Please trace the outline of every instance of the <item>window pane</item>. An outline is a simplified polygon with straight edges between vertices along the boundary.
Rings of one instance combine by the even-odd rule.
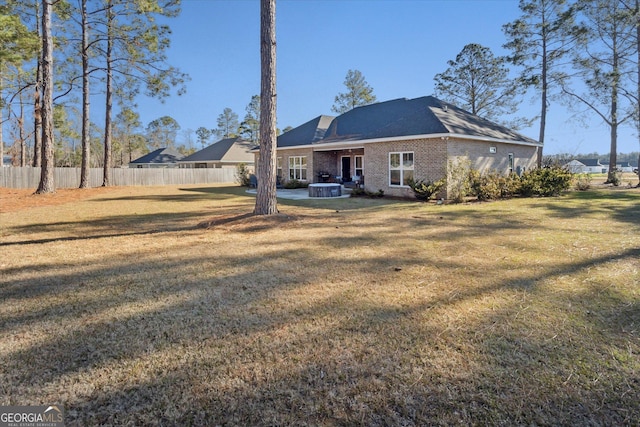
[[[294,178],[295,180],[295,171],[294,169],[290,169],[289,172],[289,178],[293,180]]]
[[[412,180],[413,178],[413,171],[411,170],[405,170],[403,176],[403,185],[409,186],[409,180]]]
[[[307,161],[307,157],[305,156],[301,157],[300,156],[301,164],[304,167],[306,167]]]
[[[393,168],[399,168],[400,166],[400,154],[398,153],[391,153],[390,156],[390,167]]]
[[[393,185],[401,185],[401,174],[400,170],[391,170],[390,173],[390,184]]]
[[[413,168],[413,153],[403,153],[403,164],[404,168]]]
[[[306,174],[307,170],[306,169],[302,169],[300,174],[300,179],[302,180],[306,180],[307,178],[307,172]]]
[[[355,159],[355,168],[357,169],[361,169],[362,167],[362,160],[363,160],[361,156],[356,156]]]

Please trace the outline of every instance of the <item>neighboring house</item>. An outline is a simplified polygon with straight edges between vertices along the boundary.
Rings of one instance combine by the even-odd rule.
[[[3,157],[3,166],[6,167],[11,167],[12,165],[13,160],[13,156],[11,155],[4,154]]]
[[[254,156],[251,150],[256,146],[252,142],[238,138],[228,138],[219,141],[209,146],[186,157],[179,161],[179,168],[236,168],[239,164],[244,163],[249,170],[253,171],[254,167]]]
[[[277,171],[284,181],[293,179],[310,182],[333,180],[341,182],[360,181],[368,191],[383,190],[386,196],[412,197],[413,193],[407,184],[410,179],[434,181],[446,177],[455,161],[468,158],[472,167],[483,172],[494,170],[504,174],[523,171],[535,167],[540,143],[433,97],[428,96],[414,99],[399,99],[358,107],[337,117],[320,116],[279,136],[277,142]]]
[[[177,167],[177,162],[185,156],[172,148],[160,148],[141,157],[129,163],[129,168],[173,168]]]
[[[609,166],[600,163],[599,159],[589,159],[581,158],[579,159],[574,159],[567,163],[567,166],[572,173],[603,173],[607,172]]]
[[[625,172],[631,172],[633,171],[632,162],[622,162],[620,163],[616,163],[616,168],[618,171]],[[602,162],[603,167],[602,172],[603,173],[608,173],[609,171],[609,163],[607,162]]]
[[[633,172],[638,166],[637,167],[637,162],[622,162],[617,165],[618,169],[623,172]]]

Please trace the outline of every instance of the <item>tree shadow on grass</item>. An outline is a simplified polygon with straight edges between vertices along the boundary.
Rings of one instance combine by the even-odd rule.
[[[302,284],[283,275],[269,284],[256,281],[253,269],[229,278],[211,278],[208,283],[185,280],[147,296],[138,295],[138,302],[150,297],[154,302],[178,295],[177,301],[154,309],[91,323],[3,358],[5,370],[28,364],[32,376],[15,376],[8,391],[19,387],[35,392],[53,387],[75,388],[64,404],[70,425],[104,424],[261,425],[309,423],[347,425],[495,424],[598,423],[606,424],[633,423],[640,414],[636,406],[639,384],[631,384],[627,395],[610,402],[606,396],[622,391],[614,381],[619,375],[602,375],[598,387],[578,388],[565,385],[566,376],[555,373],[552,363],[564,369],[571,365],[594,370],[599,350],[587,342],[570,342],[567,348],[588,359],[578,359],[564,352],[554,352],[547,341],[522,334],[528,331],[508,324],[495,333],[486,333],[497,322],[504,322],[504,313],[514,312],[514,305],[499,306],[500,313],[481,319],[469,319],[467,328],[450,339],[431,321],[465,303],[499,291],[512,291],[514,284],[506,279],[464,292],[454,299],[442,296],[403,306],[372,300],[365,305],[354,290],[346,290],[306,305],[283,306],[273,292],[294,291]],[[540,280],[569,275],[584,268],[586,263],[558,265],[542,277],[523,278],[533,295]],[[616,255],[616,261],[637,258],[640,248]],[[256,270],[268,266],[267,258],[249,260]],[[84,389],[76,384],[95,380],[98,385]],[[125,304],[129,298],[114,296],[113,305]],[[611,261],[610,256],[588,261],[598,264]],[[447,371],[442,364],[459,364],[457,370]],[[466,360],[469,346],[477,360]],[[102,375],[111,376],[111,383],[98,380]],[[616,334],[593,323],[604,334]],[[132,263],[131,273],[141,268]],[[581,294],[568,300],[579,301]],[[632,361],[624,364],[627,371]]]
[[[565,195],[562,199],[556,200],[550,199],[548,203],[536,205],[537,208],[544,209],[548,209],[554,213],[551,215],[561,218],[572,218],[596,215],[600,215],[607,216],[614,220],[640,226],[640,191],[626,190],[620,191],[600,191],[572,192]]]
[[[27,235],[34,233],[53,234],[55,237],[48,237],[24,240],[4,241],[0,242],[0,247],[70,241],[77,241],[126,236],[134,237],[167,232],[175,232],[192,230],[196,228],[195,220],[202,218],[207,212],[176,212],[170,213],[115,215],[81,221],[62,221],[7,227],[6,231],[12,236]]]
[[[113,201],[146,201],[169,202],[191,202],[204,201],[227,200],[242,196],[247,196],[244,188],[236,186],[212,186],[210,187],[190,187],[178,188],[180,194],[155,194],[112,197],[106,197],[91,199],[96,202]]]
[[[622,308],[614,329],[606,325],[623,301],[612,293],[613,304],[596,298],[581,310],[572,312],[563,328],[591,327],[604,345],[598,346],[588,340],[574,340],[560,353],[551,342],[535,335],[518,314],[525,309],[515,297],[506,297],[482,315],[460,319],[457,308],[499,293],[547,298],[539,284],[608,263],[640,259],[640,246],[573,262],[558,262],[516,279],[501,276],[493,269],[472,272],[479,284],[457,289],[455,296],[423,290],[388,268],[401,261],[406,269],[426,265],[433,269],[465,271],[465,259],[424,258],[419,251],[391,256],[380,250],[364,257],[346,257],[363,246],[382,247],[385,240],[412,232],[408,225],[423,229],[407,246],[416,245],[425,237],[463,243],[499,224],[499,214],[458,225],[464,213],[407,219],[413,222],[380,220],[364,229],[357,211],[346,214],[349,224],[332,236],[313,232],[318,227],[335,227],[343,218],[337,213],[328,223],[304,222],[306,234],[296,235],[287,248],[278,234],[260,244],[274,247],[248,254],[216,251],[214,242],[206,253],[158,260],[153,254],[111,259],[82,272],[62,271],[58,265],[41,265],[37,279],[1,279],[0,299],[3,312],[0,328],[7,338],[0,354],[0,397],[5,404],[43,404],[57,399],[66,409],[68,425],[126,424],[205,425],[395,425],[634,424],[640,419],[638,382],[621,387],[615,381],[632,372],[639,343],[632,333],[638,314],[634,300]],[[606,370],[600,377],[588,378],[577,369],[595,373],[600,355],[608,350],[624,353],[623,339],[630,340],[629,359],[614,366],[621,374]],[[383,288],[397,282],[417,296],[399,305]],[[585,304],[593,295],[568,295],[554,307],[559,314],[566,310],[564,303]],[[20,337],[34,329],[48,334],[25,341]],[[531,226],[513,219],[507,225],[514,230]],[[576,369],[577,386],[568,381],[569,367]],[[443,222],[459,228],[437,234]],[[46,295],[59,300],[33,308],[33,303],[46,302]],[[167,253],[181,250],[176,242]],[[325,261],[331,271],[322,268]]]

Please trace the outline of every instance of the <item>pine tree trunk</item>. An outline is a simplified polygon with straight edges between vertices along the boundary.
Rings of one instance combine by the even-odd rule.
[[[637,72],[638,76],[637,83],[637,99],[640,104],[640,0],[636,0],[635,5],[635,11],[637,20],[636,23],[636,32],[637,68],[638,66]],[[638,158],[638,182],[637,187],[640,187],[640,108],[638,109],[637,126],[637,133],[639,153]]]
[[[610,131],[610,145],[609,168],[607,179],[605,183],[612,183],[617,185],[616,175],[617,169],[617,141],[618,119],[618,96],[619,78],[617,77],[619,74],[619,57],[617,49],[617,37],[612,37],[613,42],[612,46],[613,54],[613,62],[612,66],[614,73],[613,81],[611,87],[611,103],[610,112],[611,116]]]
[[[24,105],[23,100],[22,93],[20,93],[19,98],[20,112],[20,116],[17,121],[18,125],[19,136],[20,144],[20,167],[26,167],[27,160],[26,143],[24,124]]]
[[[81,167],[80,188],[89,188],[90,151],[90,120],[89,115],[90,97],[89,72],[88,49],[88,33],[89,31],[87,19],[87,0],[82,0],[82,55],[83,83],[82,96],[83,101],[82,120],[82,148]]]
[[[112,37],[113,13],[112,9],[113,5],[109,0],[108,5],[107,43],[106,62],[107,67],[106,78],[106,98],[105,119],[104,142],[103,184],[101,185],[104,187],[110,186],[111,170],[110,171],[111,161],[111,138],[112,140],[111,129],[112,99],[113,92],[112,85],[112,44],[113,42]]]
[[[3,124],[2,113],[2,108],[0,108],[0,167],[3,167],[4,163],[4,148],[3,133],[3,129],[2,122]],[[0,93],[2,93],[2,77],[0,74]]]
[[[53,43],[51,31],[51,22],[52,4],[47,0],[42,0],[43,7],[42,22],[42,86],[43,94],[42,117],[42,157],[41,176],[39,185],[36,194],[51,193],[55,193],[54,174],[54,147],[53,124]]]
[[[546,125],[548,85],[547,76],[548,67],[547,58],[547,54],[546,35],[543,33],[542,42],[542,69],[541,74],[542,82],[541,105],[541,111],[539,135],[539,141],[542,145],[539,149],[537,159],[537,167],[542,168],[543,153],[545,134]]]
[[[34,113],[33,117],[34,123],[34,144],[33,161],[32,163],[33,167],[41,167],[42,163],[42,99],[41,95],[42,83],[42,62],[40,58],[37,60],[36,83],[34,89]]]
[[[254,213],[258,215],[271,215],[278,214],[276,192],[276,71],[276,44],[275,21],[275,0],[261,0],[261,82],[260,153],[258,161],[258,180],[256,202]]]

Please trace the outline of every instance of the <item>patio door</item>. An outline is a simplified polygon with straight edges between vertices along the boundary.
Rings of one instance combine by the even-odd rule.
[[[343,182],[350,182],[352,179],[350,165],[351,167],[351,160],[350,156],[342,156],[341,159],[341,168],[342,178]]]

